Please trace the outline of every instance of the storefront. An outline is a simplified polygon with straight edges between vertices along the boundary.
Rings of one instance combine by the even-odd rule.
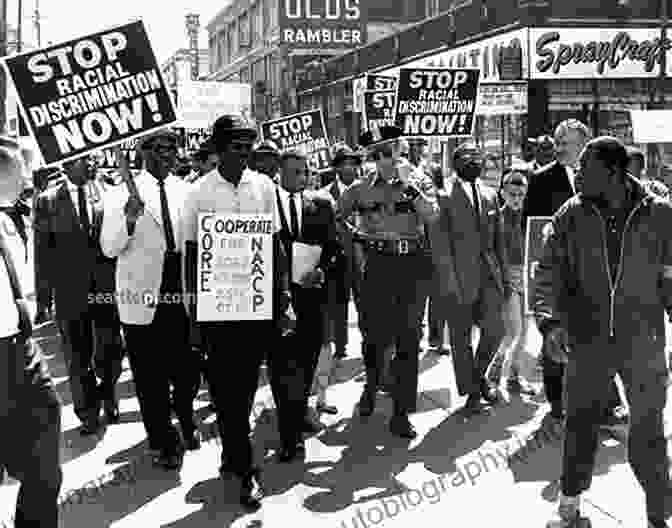
[[[553,132],[555,125],[564,119],[577,118],[586,123],[595,135],[614,135],[633,145],[630,109],[672,108],[672,79],[661,76],[661,58],[665,47],[661,42],[661,27],[528,27],[511,30],[450,49],[442,49],[421,58],[399,62],[397,66],[376,68],[368,73],[397,76],[400,67],[475,67],[481,70],[481,87],[474,138],[488,153],[489,161],[487,179],[496,183],[502,168],[523,158],[526,138]],[[342,136],[349,134],[337,109],[345,107],[341,100],[353,101],[354,112],[360,111],[362,105],[364,76],[334,80],[312,89],[301,97],[302,108],[322,103],[326,108],[332,136]],[[672,137],[670,144],[638,145],[647,152],[651,175],[660,175],[666,165],[672,169]],[[443,141],[439,150],[447,168],[456,141]],[[667,77],[672,73],[672,49],[667,56]]]
[[[643,110],[656,106],[669,107],[672,102],[671,79],[661,79],[661,31],[660,27],[642,28],[530,28],[530,80],[544,82],[546,98],[548,131],[561,120],[572,117],[580,119],[587,124],[595,135],[611,135],[619,137],[628,144],[633,144],[630,110]],[[669,144],[639,145],[648,154],[650,173],[657,176],[670,152]],[[668,75],[672,56],[667,55]]]

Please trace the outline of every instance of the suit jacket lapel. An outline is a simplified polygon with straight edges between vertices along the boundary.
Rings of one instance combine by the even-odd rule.
[[[289,225],[286,217],[285,212],[278,187],[276,189],[276,197],[277,207],[279,215],[281,226],[282,231],[288,234],[289,232]]]
[[[340,198],[341,195],[339,185],[338,187],[338,182],[335,180],[331,185],[329,190],[336,203],[336,205],[338,205]]]
[[[82,232],[82,228],[80,223],[79,216],[75,209],[68,186],[67,180],[61,184],[57,194],[57,211],[65,217],[69,217],[74,229]]]
[[[141,198],[145,204],[145,208],[158,224],[159,226],[163,227],[158,186],[154,180],[153,182],[154,177],[147,172],[143,172],[136,180],[136,184]]]

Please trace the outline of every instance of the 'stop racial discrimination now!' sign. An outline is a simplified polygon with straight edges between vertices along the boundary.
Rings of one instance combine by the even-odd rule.
[[[457,137],[469,136],[473,134],[474,117],[476,110],[480,70],[465,68],[452,69],[422,68],[418,69],[402,68],[399,72],[396,101],[395,124],[402,129],[404,136],[424,136]]]
[[[159,69],[143,23],[138,21],[47,48],[6,58],[4,62],[16,89],[28,128],[35,139],[47,166],[78,157],[95,149],[112,146],[170,124],[177,121],[174,106]]]

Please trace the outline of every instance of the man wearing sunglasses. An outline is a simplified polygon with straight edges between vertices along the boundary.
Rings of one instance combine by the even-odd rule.
[[[145,136],[139,140],[137,147],[143,159],[143,169],[134,179],[123,159],[120,168],[126,184],[114,188],[106,197],[101,239],[103,251],[108,257],[117,258],[116,283],[119,314],[123,325],[129,359],[150,450],[155,455],[154,463],[165,469],[174,470],[180,467],[185,448],[191,450],[200,448],[200,438],[194,422],[193,403],[200,384],[200,367],[198,355],[192,351],[189,342],[189,322],[183,301],[179,225],[188,184],[173,175],[178,151],[178,135],[166,129]],[[172,424],[171,407],[175,410],[180,426],[182,439]],[[171,384],[174,393],[171,404]]]
[[[286,331],[290,295],[287,277],[287,263],[279,239],[274,235],[273,260],[273,321],[232,321],[197,323],[205,346],[207,375],[211,396],[215,405],[222,446],[220,474],[223,478],[233,477],[240,485],[239,501],[248,510],[258,510],[264,495],[260,469],[255,465],[250,437],[250,416],[258,383],[262,360],[267,352],[284,352],[277,339]],[[257,135],[256,129],[240,116],[226,115],[217,119],[213,125],[212,144],[219,157],[219,165],[196,182],[190,190],[185,205],[181,231],[185,245],[185,276],[192,321],[197,322],[196,305],[199,213],[208,212],[243,214],[275,214],[275,186],[269,177],[249,169],[248,164]]]
[[[418,355],[421,326],[432,275],[432,264],[428,252],[425,224],[433,222],[439,217],[435,190],[430,178],[402,158],[401,128],[387,126],[364,133],[360,139],[360,144],[369,150],[376,164],[374,172],[367,178],[354,184],[342,196],[340,206],[341,216],[346,219],[356,212],[361,216],[360,227],[347,223],[355,241],[363,247],[366,253],[366,262],[362,286],[362,313],[366,338],[364,357],[366,368],[366,385],[359,403],[359,413],[365,417],[373,413],[377,391],[383,382],[385,349],[396,343],[396,354],[392,364],[394,412],[389,429],[396,436],[408,439],[415,438],[416,433],[407,415],[415,411],[418,380]]]

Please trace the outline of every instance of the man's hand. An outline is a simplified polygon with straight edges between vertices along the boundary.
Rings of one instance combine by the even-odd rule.
[[[544,337],[545,347],[549,358],[559,363],[565,364],[568,362],[569,340],[567,332],[563,327],[555,327],[548,331]]]
[[[35,325],[41,325],[51,320],[51,316],[50,309],[46,306],[42,305],[38,305],[34,322]]]
[[[325,273],[320,269],[318,268],[314,270],[305,274],[300,282],[300,286],[304,288],[320,288],[324,284],[325,278]]]
[[[124,207],[124,212],[126,216],[129,235],[133,234],[137,220],[144,214],[144,202],[136,194],[131,194],[128,199]]]
[[[19,337],[24,340],[26,340],[32,337],[33,329],[32,319],[30,315],[30,311],[28,303],[25,299],[17,299],[16,304],[19,315]]]

